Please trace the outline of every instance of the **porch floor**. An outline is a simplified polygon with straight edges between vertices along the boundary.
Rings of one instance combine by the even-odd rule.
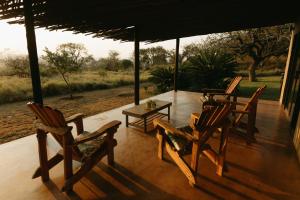
[[[230,138],[227,151],[228,172],[222,177],[218,177],[215,173],[215,167],[204,157],[200,158],[199,171],[199,186],[194,188],[190,187],[187,180],[180,170],[166,154],[166,161],[162,161],[157,158],[157,141],[154,133],[145,134],[134,128],[125,128],[125,116],[121,114],[123,109],[131,106],[129,105],[110,111],[86,118],[84,122],[86,130],[92,131],[104,123],[114,119],[121,120],[122,124],[116,135],[118,142],[115,152],[115,158],[116,164],[114,168],[108,167],[105,158],[85,177],[74,187],[74,194],[69,195],[59,192],[63,182],[63,173],[62,162],[50,171],[50,182],[43,184],[40,179],[30,179],[38,164],[37,142],[35,134],[15,141],[0,145],[1,160],[0,165],[0,199],[129,199],[170,199],[174,200],[185,199],[275,199],[300,199],[300,168],[289,132],[288,122],[284,112],[277,102],[267,101],[260,101],[258,108],[257,125],[260,133],[256,134],[257,142],[248,146],[244,141],[237,138]],[[171,114],[171,123],[177,126],[185,125],[188,121],[190,113],[200,111],[200,94],[180,91],[176,93],[172,91],[151,98],[172,101]],[[51,146],[55,146],[53,139],[50,135],[47,140]],[[55,148],[49,151],[49,156],[55,152]]]

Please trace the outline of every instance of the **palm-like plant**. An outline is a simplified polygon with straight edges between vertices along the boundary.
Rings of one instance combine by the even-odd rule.
[[[212,48],[202,48],[198,54],[194,56],[189,58],[187,62],[190,64],[185,68],[191,81],[190,84],[190,88],[193,90],[199,90],[202,88],[223,88],[226,84],[225,82],[226,78],[234,77],[234,69],[237,65],[235,60],[233,56],[223,51]]]
[[[159,92],[164,92],[168,91],[172,89],[174,80],[173,73],[173,68],[171,67],[156,67],[150,72],[150,76],[151,75],[149,80],[154,83],[155,83],[157,88]]]

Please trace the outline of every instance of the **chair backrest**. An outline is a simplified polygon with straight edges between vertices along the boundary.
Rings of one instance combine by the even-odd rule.
[[[235,90],[238,85],[242,79],[242,76],[238,76],[234,77],[230,83],[225,91],[225,94],[232,94]]]
[[[267,87],[265,84],[264,86],[257,89],[253,94],[250,99],[244,107],[242,111],[248,111],[251,105],[256,104],[257,104],[258,100],[258,99],[262,94],[266,88]],[[244,114],[245,113],[242,113],[238,115],[235,121],[235,124],[239,123]]]
[[[46,126],[53,128],[66,128],[67,124],[63,115],[59,110],[53,109],[50,107],[41,105],[33,102],[28,102],[27,105],[33,112],[40,121],[40,122]],[[50,132],[60,145],[63,147],[63,139],[64,135],[60,135]],[[73,148],[73,153],[79,157],[80,157],[80,153],[79,149],[75,146]],[[71,141],[69,142],[73,142],[74,140],[72,133],[70,131],[64,134],[70,134],[69,137]]]
[[[221,103],[217,106],[206,106],[202,112],[198,120],[195,125],[197,129],[201,134],[200,143],[204,143],[205,141],[209,139],[209,138],[216,129],[221,127],[223,122],[225,122],[225,121],[227,117],[230,113],[232,108],[232,104],[229,102],[224,102],[226,103]]]

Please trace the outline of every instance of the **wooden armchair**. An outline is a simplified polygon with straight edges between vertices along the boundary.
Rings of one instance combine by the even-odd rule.
[[[203,96],[201,97],[201,101],[204,102],[213,100],[214,96],[216,95],[220,95],[224,96],[224,99],[230,100],[230,98],[232,95],[234,99],[232,100],[236,101],[236,96],[235,91],[238,85],[242,79],[242,77],[240,76],[235,76],[224,91],[224,89],[202,89],[201,91],[203,92]]]
[[[228,134],[230,123],[227,118],[231,111],[231,103],[225,103],[225,104],[213,107],[213,106],[205,107],[201,114],[193,113],[191,117],[190,127],[191,131],[186,131],[186,128],[182,129],[177,129],[171,126],[168,122],[161,119],[154,119],[154,125],[157,130],[157,138],[159,142],[158,151],[158,157],[163,160],[163,151],[165,149],[187,178],[188,178],[190,185],[194,186],[196,182],[199,155],[202,153],[217,166],[216,173],[220,176],[222,176],[224,166],[227,143]],[[218,152],[214,151],[210,145],[207,142],[212,135],[218,128],[221,128],[221,138]],[[189,165],[183,158],[185,147],[192,145],[192,151],[191,164]]]
[[[242,103],[238,102],[234,103],[238,106],[243,106],[240,110],[237,106],[237,109],[232,111],[235,115],[234,114],[235,118],[233,121],[233,133],[234,133],[241,136],[246,139],[247,143],[249,144],[252,142],[256,141],[254,134],[259,131],[258,130],[255,125],[256,121],[256,117],[258,100],[259,98],[266,88],[266,84],[265,86],[258,88],[253,94],[249,101],[246,103]],[[247,119],[246,123],[242,121],[242,119],[246,114],[247,118]]]
[[[121,123],[120,121],[113,121],[103,126],[96,131],[92,133],[85,132],[83,129],[83,124],[82,120],[83,114],[77,114],[65,119],[63,115],[60,111],[31,102],[27,104],[34,113],[38,119],[36,123],[36,128],[38,143],[40,166],[34,173],[33,178],[41,177],[43,182],[49,181],[49,170],[61,161],[64,160],[64,177],[65,181],[62,190],[68,192],[72,191],[73,185],[81,179],[85,174],[91,170],[94,165],[98,163],[100,159],[106,155],[108,156],[108,165],[114,165],[114,155],[113,148],[117,145],[117,141],[113,137],[118,128]],[[55,156],[48,160],[47,156],[46,137],[50,132],[61,146],[62,150],[58,152]],[[72,166],[72,159],[82,163],[79,169],[74,174]],[[71,131],[73,126],[68,126],[69,122],[74,122],[77,129],[77,137],[74,138]]]

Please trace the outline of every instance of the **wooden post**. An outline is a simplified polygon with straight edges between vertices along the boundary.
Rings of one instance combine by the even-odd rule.
[[[34,102],[41,104],[43,104],[42,93],[41,87],[40,76],[38,58],[37,52],[36,41],[34,26],[34,18],[32,8],[32,0],[24,0],[24,9],[25,23],[27,42],[28,54],[30,63],[30,67],[32,83],[33,95]]]
[[[140,73],[140,61],[139,56],[140,52],[139,41],[138,31],[136,27],[135,29],[134,36],[134,53],[135,57],[134,66],[134,99],[135,105],[139,105],[139,101],[140,99],[139,95],[140,83],[140,76],[139,71]]]
[[[177,82],[178,76],[179,59],[179,46],[180,42],[179,38],[176,39],[176,43],[175,58],[175,62],[174,77],[174,91],[177,92],[178,86]]]

